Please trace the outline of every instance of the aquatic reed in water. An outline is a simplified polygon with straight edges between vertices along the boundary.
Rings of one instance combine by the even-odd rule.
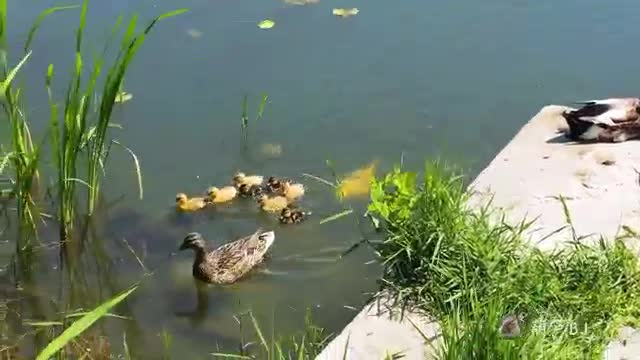
[[[26,53],[15,67],[10,68],[6,43],[6,0],[0,0],[0,69],[3,79],[0,86],[1,105],[9,124],[11,143],[11,151],[5,154],[3,160],[3,167],[9,163],[14,173],[15,183],[13,193],[17,200],[17,209],[18,215],[22,221],[18,231],[22,234],[25,230],[30,231],[35,228],[37,213],[33,196],[33,191],[38,179],[38,172],[37,165],[41,148],[33,143],[30,130],[20,100],[20,89],[13,89],[12,82],[20,69],[30,56],[31,52]],[[21,241],[17,241],[16,246],[19,251],[24,245]],[[27,238],[20,235],[20,239]]]
[[[75,41],[75,60],[62,108],[55,101],[51,89],[54,73],[53,65],[49,65],[46,72],[45,85],[48,93],[50,114],[48,130],[52,156],[57,171],[56,188],[58,213],[61,239],[68,238],[73,227],[73,220],[76,213],[75,205],[77,196],[76,185],[81,184],[87,188],[87,212],[90,216],[95,210],[100,189],[100,182],[108,156],[108,148],[111,143],[106,140],[115,102],[128,66],[147,35],[159,20],[179,14],[187,10],[181,9],[163,14],[153,19],[140,33],[136,34],[137,16],[131,18],[121,40],[121,44],[113,63],[106,71],[100,95],[96,95],[98,80],[103,70],[103,57],[94,57],[86,81],[82,81],[85,65],[82,53],[83,38],[88,0],[84,0],[80,8],[80,16]],[[10,163],[15,174],[16,184],[15,194],[18,202],[18,215],[21,223],[35,230],[35,202],[32,195],[38,179],[38,163],[41,146],[34,146],[25,114],[20,103],[20,89],[12,90],[11,83],[17,72],[31,54],[28,50],[38,27],[45,17],[60,10],[72,9],[78,6],[55,7],[44,10],[35,20],[29,32],[24,46],[26,55],[12,70],[8,67],[6,41],[6,0],[0,0],[0,43],[3,78],[0,88],[3,109],[10,124],[12,149],[3,159]],[[139,192],[142,197],[142,178],[137,156],[128,148],[120,145],[132,155],[137,175]],[[88,159],[86,167],[86,179],[80,179],[79,160]],[[120,17],[111,31],[113,37],[120,24]],[[97,106],[92,110],[94,100]]]

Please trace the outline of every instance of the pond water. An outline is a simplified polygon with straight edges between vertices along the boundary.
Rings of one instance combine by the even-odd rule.
[[[144,180],[144,200],[138,200],[132,163],[128,153],[113,150],[104,194],[114,204],[97,218],[89,248],[80,249],[77,262],[62,265],[55,249],[44,250],[29,271],[17,275],[8,267],[14,247],[12,238],[0,245],[6,325],[0,333],[3,343],[32,330],[23,320],[52,320],[60,309],[90,308],[142,278],[144,271],[123,242],[125,238],[147,268],[155,271],[117,312],[132,319],[107,319],[100,324],[114,353],[122,353],[122,329],[136,358],[157,358],[162,351],[161,331],[171,334],[171,354],[204,359],[212,350],[236,350],[242,333],[233,315],[252,309],[266,332],[286,335],[303,328],[304,311],[311,308],[316,324],[332,332],[341,330],[376,288],[380,269],[372,250],[363,245],[340,260],[334,258],[364,236],[355,215],[320,225],[319,220],[351,205],[361,214],[367,199],[340,203],[325,184],[300,176],[303,172],[331,178],[325,160],[331,160],[340,175],[379,159],[379,173],[402,161],[404,166],[418,171],[425,158],[439,156],[456,162],[474,176],[543,104],[632,94],[637,89],[634,28],[640,16],[635,1],[482,1],[432,2],[411,0],[395,3],[387,1],[328,1],[306,6],[289,5],[279,0],[154,0],[90,1],[87,25],[87,51],[99,51],[117,15],[137,13],[144,23],[153,16],[183,6],[191,11],[159,23],[144,43],[128,71],[124,87],[134,98],[118,107],[114,120],[125,127],[112,133],[140,157]],[[240,202],[186,218],[176,218],[172,206],[176,192],[201,193],[207,186],[227,183],[235,170],[297,178],[309,187],[303,205],[315,213],[304,225],[285,227],[257,211],[251,202]],[[199,231],[214,245],[252,232],[259,226],[276,230],[276,243],[266,267],[231,287],[210,287],[198,293],[190,274],[192,254],[183,253],[170,257],[188,231]],[[25,90],[33,126],[43,126],[48,116],[43,82],[46,65],[55,64],[58,100],[62,100],[66,74],[70,71],[78,12],[73,9],[45,19],[33,42],[33,54],[19,78]],[[8,1],[10,45],[16,55],[37,13],[55,1]],[[248,95],[249,143],[244,148],[240,131],[241,101]],[[332,7],[359,7],[359,15],[344,19],[331,15]],[[269,95],[262,120],[253,121],[262,91]],[[266,18],[275,20],[274,28],[261,31],[255,23]],[[18,293],[12,284],[17,276],[30,284]],[[270,143],[282,149],[278,156],[262,151]],[[54,240],[55,230],[43,229],[43,242]],[[249,323],[242,325],[245,339],[250,337]]]

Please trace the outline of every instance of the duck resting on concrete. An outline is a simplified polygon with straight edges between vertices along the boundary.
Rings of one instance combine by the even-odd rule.
[[[608,98],[610,99],[594,100],[576,103],[584,105],[580,108],[575,110],[566,110],[562,114],[569,127],[567,137],[575,141],[622,142],[631,139],[640,137],[640,98]]]

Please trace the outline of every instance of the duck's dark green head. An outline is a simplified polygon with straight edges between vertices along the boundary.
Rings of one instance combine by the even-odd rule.
[[[187,234],[187,235],[184,239],[182,244],[179,249],[179,250],[192,249],[199,249],[204,248],[205,243],[203,238],[201,234],[196,232],[194,232]]]

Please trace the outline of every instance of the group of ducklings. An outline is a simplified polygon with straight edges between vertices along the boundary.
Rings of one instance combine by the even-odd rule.
[[[232,178],[232,185],[225,186],[220,188],[213,186],[208,188],[205,197],[189,197],[183,193],[177,193],[176,198],[176,208],[181,211],[197,211],[211,205],[230,202],[237,197],[255,199],[259,208],[265,212],[278,214],[279,221],[284,224],[293,224],[302,222],[310,213],[297,209],[295,202],[301,198],[305,192],[304,184],[296,183],[284,178],[269,177],[265,183],[263,175],[247,175],[242,172],[237,172]]]

